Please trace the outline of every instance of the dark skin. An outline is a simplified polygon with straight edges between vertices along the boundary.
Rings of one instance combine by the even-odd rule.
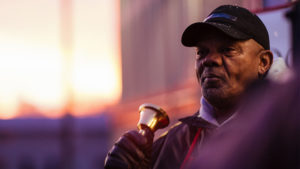
[[[254,81],[263,77],[264,75],[269,69],[272,63],[273,56],[271,51],[265,49],[253,39],[245,40],[236,40],[216,29],[209,29],[202,36],[196,47],[197,54],[195,63],[198,80],[201,86],[203,97],[213,106],[216,111],[216,118],[219,123],[224,121],[233,114],[241,96],[250,84]]]

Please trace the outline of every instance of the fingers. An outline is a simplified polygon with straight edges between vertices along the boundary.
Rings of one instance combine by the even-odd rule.
[[[121,168],[119,169],[128,168],[141,168],[139,167],[145,168],[150,162],[151,153],[147,150],[151,149],[153,138],[153,136],[149,135],[145,136],[141,135],[138,131],[132,130],[124,134],[114,145],[108,154],[105,161],[105,168],[107,169],[112,168],[116,169]],[[151,139],[150,141],[147,139]]]
[[[144,136],[137,131],[136,130],[133,130],[129,131],[123,135],[126,137],[136,144],[137,146],[142,147],[146,146],[146,145],[148,142],[147,138],[148,139],[146,136]]]
[[[143,147],[141,146],[145,145],[145,138],[140,138],[138,135],[134,134],[134,135],[126,133],[124,136],[119,139],[115,145],[117,147],[118,147],[123,150],[125,155],[126,154],[131,155],[127,157],[130,158],[134,158],[129,160],[131,161],[134,161],[134,159],[141,159],[145,158],[145,156],[143,152]],[[136,139],[140,139],[138,140],[133,140],[133,138]],[[137,138],[134,138],[135,137]]]

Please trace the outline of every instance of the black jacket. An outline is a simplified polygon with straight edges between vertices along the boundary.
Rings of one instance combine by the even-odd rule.
[[[178,120],[181,121],[176,124],[165,134],[164,134],[154,142],[153,146],[152,163],[152,169],[173,169],[180,168],[187,154],[192,143],[199,128],[201,128],[201,133],[200,137],[197,141],[195,146],[199,146],[203,132],[207,129],[213,129],[217,127],[202,119],[198,117],[197,118],[198,112],[192,116],[190,116]]]

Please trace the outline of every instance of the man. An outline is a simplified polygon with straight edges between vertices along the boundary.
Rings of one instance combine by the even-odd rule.
[[[293,68],[284,72],[284,80],[279,83],[263,83],[266,81],[259,81],[252,90],[248,90],[242,102],[239,106],[239,112],[231,122],[223,126],[212,136],[206,144],[202,146],[201,151],[197,156],[190,164],[189,169],[196,169],[200,168],[209,169],[254,169],[291,169],[300,168],[300,117],[299,113],[300,107],[300,66],[299,62],[300,54],[300,26],[299,22],[300,12],[300,3],[296,2],[288,13],[288,15],[292,21],[293,53]]]
[[[236,111],[240,99],[247,88],[255,81],[265,77],[272,63],[273,56],[269,49],[269,38],[268,33],[263,23],[256,15],[241,7],[229,5],[225,5],[217,8],[202,22],[195,23],[189,26],[184,32],[182,36],[182,44],[188,47],[196,47],[197,54],[195,64],[197,77],[200,84],[203,96],[201,99],[201,110],[194,115],[184,118],[166,134],[157,139],[152,146],[153,135],[149,134],[145,137],[141,135],[136,131],[130,131],[122,136],[109,153],[106,159],[105,168],[158,168],[165,169],[184,168],[188,162],[192,159],[194,154],[201,149],[201,145],[214,130],[231,119]]]

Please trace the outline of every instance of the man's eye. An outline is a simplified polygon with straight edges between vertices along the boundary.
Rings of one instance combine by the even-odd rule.
[[[207,50],[201,50],[203,49],[197,51],[197,58],[200,58],[206,55],[207,54]]]
[[[223,48],[222,51],[223,54],[229,57],[229,56],[233,56],[237,53],[236,52],[235,48],[227,47],[225,48]]]
[[[223,48],[222,52],[226,52],[224,53],[234,51],[234,48],[226,47],[228,48]]]

